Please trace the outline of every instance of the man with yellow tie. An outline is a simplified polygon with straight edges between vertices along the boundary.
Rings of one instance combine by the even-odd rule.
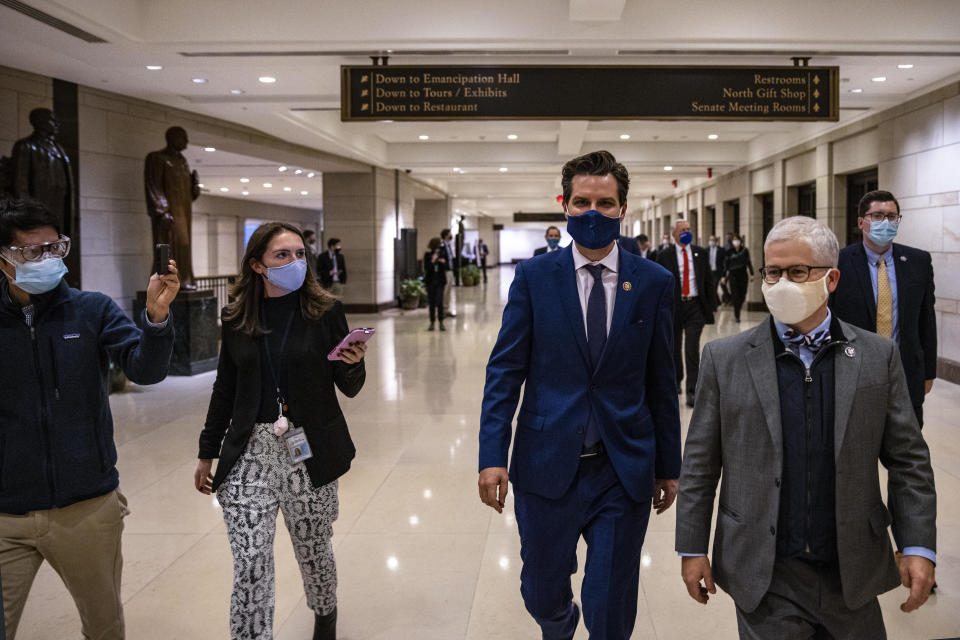
[[[919,424],[923,425],[922,404],[936,377],[937,333],[935,312],[934,279],[931,257],[928,252],[892,242],[902,221],[899,204],[892,193],[885,191],[871,191],[863,196],[858,206],[858,224],[863,233],[863,240],[840,250],[838,267],[841,273],[839,285],[830,297],[830,307],[837,317],[854,325],[892,339],[898,343],[909,390]]]

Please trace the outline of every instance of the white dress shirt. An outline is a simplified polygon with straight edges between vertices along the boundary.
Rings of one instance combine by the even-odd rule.
[[[715,246],[708,248],[709,254],[709,263],[711,271],[717,271],[719,267],[718,268],[717,261],[717,256],[718,248]]]
[[[698,295],[698,291],[696,283],[696,278],[694,264],[694,257],[691,245],[683,245],[679,243],[675,245],[678,265],[678,278],[682,293],[682,288],[684,276],[684,264],[683,251],[686,251],[688,256],[690,269],[689,280],[689,297],[693,297]]]
[[[578,289],[585,330],[587,332],[587,307],[590,294],[594,284],[594,277],[585,267],[589,265],[601,264],[605,267],[601,277],[604,289],[607,312],[607,334],[609,335],[616,295],[618,281],[619,251],[616,241],[610,253],[598,262],[592,262],[581,254],[575,243],[573,247],[573,256]]]

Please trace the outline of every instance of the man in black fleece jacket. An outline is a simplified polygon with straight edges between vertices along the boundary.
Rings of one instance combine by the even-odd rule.
[[[0,362],[0,532],[0,572],[3,576],[3,602],[7,638],[13,640],[33,578],[45,559],[58,572],[76,602],[81,617],[83,637],[114,640],[125,637],[120,588],[122,562],[120,542],[127,502],[118,489],[117,459],[108,394],[108,371],[110,359],[120,365],[129,379],[139,384],[153,384],[166,378],[175,338],[168,308],[180,288],[175,263],[171,261],[168,275],[151,275],[141,331],[106,294],[73,290],[63,279],[63,258],[69,251],[70,239],[59,234],[57,219],[38,201],[0,200]]]

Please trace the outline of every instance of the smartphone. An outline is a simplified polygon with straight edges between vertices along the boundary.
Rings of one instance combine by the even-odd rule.
[[[366,342],[372,337],[375,332],[375,328],[355,328],[348,333],[328,354],[327,359],[333,361],[340,360],[340,351],[355,342]]]
[[[153,272],[162,276],[169,273],[170,245],[168,244],[156,244],[154,251],[154,265]]]

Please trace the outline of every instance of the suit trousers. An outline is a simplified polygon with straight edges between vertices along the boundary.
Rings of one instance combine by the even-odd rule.
[[[705,319],[697,298],[685,302],[681,301],[678,306],[675,318],[674,335],[674,357],[677,380],[677,388],[679,393],[684,376],[684,362],[686,365],[686,393],[692,396],[695,392],[699,373],[700,353],[700,339],[705,323]]]
[[[729,284],[731,292],[731,300],[736,320],[739,321],[742,307],[746,297],[749,280],[746,268],[742,269],[732,269],[729,273]]]
[[[3,576],[3,606],[5,613],[7,639],[14,640],[31,585],[40,566],[45,559],[59,575],[73,598],[80,615],[82,637],[86,640],[123,640],[125,632],[121,596],[121,575],[122,571],[121,538],[123,519],[128,513],[126,500],[118,489],[103,496],[82,501],[66,507],[28,512],[23,515],[0,514],[0,572]]]
[[[230,607],[231,640],[269,640],[273,638],[273,621],[275,597],[273,548],[278,510],[282,511],[300,569],[305,590],[307,606],[318,615],[330,614],[336,606],[337,575],[331,540],[333,523],[338,515],[337,481],[314,488],[303,463],[293,464],[289,461],[286,446],[273,432],[270,422],[256,425],[244,452],[216,493],[222,509],[234,560],[234,579]]]
[[[886,634],[879,603],[876,598],[857,610],[848,609],[844,604],[839,571],[835,568],[822,566],[799,559],[776,559],[771,585],[755,611],[748,613],[737,607],[737,620],[741,640],[808,640],[885,640]]]
[[[577,546],[581,534],[587,543],[587,556],[581,594],[585,624],[592,638],[608,640],[628,640],[636,620],[641,550],[651,510],[651,501],[635,502],[627,495],[607,455],[582,458],[575,480],[566,494],[555,500],[522,491],[515,490],[515,513],[521,540],[521,592],[526,608],[541,627],[544,640],[568,640],[573,638],[580,614],[572,601],[571,576],[577,569]]]

